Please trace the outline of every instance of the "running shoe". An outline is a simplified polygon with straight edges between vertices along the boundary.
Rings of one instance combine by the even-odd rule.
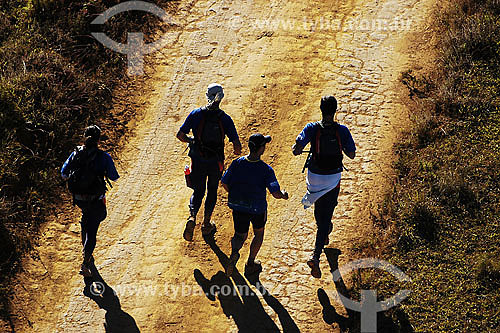
[[[212,222],[207,223],[209,224],[203,224],[201,228],[203,237],[204,236],[207,236],[215,233],[216,231],[216,225]]]
[[[191,216],[190,216],[187,221],[186,224],[183,234],[183,238],[187,241],[192,241],[193,239],[194,230],[196,225],[194,218]]]
[[[321,278],[321,271],[319,265],[319,261],[312,259],[311,259],[307,261],[307,265],[311,268],[311,275],[315,278]]]
[[[260,261],[256,260],[251,264],[248,263],[248,261],[245,265],[245,269],[244,274],[245,276],[249,276],[262,272],[262,265]]]

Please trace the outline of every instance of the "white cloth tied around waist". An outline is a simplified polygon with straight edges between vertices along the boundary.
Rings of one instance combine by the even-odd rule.
[[[338,186],[341,178],[341,172],[333,174],[327,175],[322,175],[313,173],[308,170],[307,176],[306,177],[307,191],[303,198],[301,202],[304,206],[304,210],[310,207],[322,196]]]

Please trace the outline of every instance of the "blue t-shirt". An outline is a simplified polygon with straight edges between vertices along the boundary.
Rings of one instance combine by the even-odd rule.
[[[95,157],[94,164],[95,172],[100,175],[106,176],[111,180],[115,181],[120,177],[116,169],[113,161],[110,155],[107,152],[102,151]],[[67,179],[69,176],[69,172],[68,165],[74,156],[76,154],[74,150],[63,165],[61,170],[61,174],[64,179]]]
[[[197,133],[198,127],[203,117],[203,112],[211,112],[210,110],[206,110],[202,108],[197,108],[190,112],[190,113],[180,128],[183,133],[188,134],[192,129],[194,137],[197,137]],[[225,135],[227,136],[230,142],[232,142],[238,139],[237,132],[233,121],[230,116],[221,110],[222,114],[220,119],[223,127]]]
[[[234,210],[247,213],[260,214],[265,213],[267,209],[266,192],[266,188],[272,193],[280,191],[280,186],[277,180],[273,168],[261,160],[257,161],[250,161],[245,157],[241,157],[233,161],[223,176],[221,182],[228,185],[229,189],[228,200],[228,206]]]
[[[313,123],[308,123],[297,137],[295,141],[303,147],[310,143],[312,139],[316,137],[317,132],[319,128],[318,122],[311,122]],[[347,153],[353,152],[357,151],[356,150],[355,144],[350,132],[346,126],[339,124],[338,131],[342,146],[342,150]]]

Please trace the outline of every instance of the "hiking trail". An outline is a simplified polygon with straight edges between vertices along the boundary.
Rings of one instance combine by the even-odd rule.
[[[397,118],[405,107],[398,99],[398,77],[416,55],[409,52],[407,37],[426,19],[432,1],[409,0],[285,1],[192,0],[183,2],[173,18],[177,25],[167,32],[171,44],[155,56],[157,69],[153,79],[154,91],[144,93],[144,118],[136,123],[131,140],[124,147],[117,166],[121,177],[107,196],[108,218],[100,225],[95,253],[97,269],[107,285],[117,292],[117,297],[94,297],[97,302],[85,296],[83,279],[78,273],[81,255],[78,214],[57,217],[43,228],[37,251],[41,259],[26,259],[15,293],[13,313],[16,330],[40,332],[105,332],[104,323],[113,331],[172,332],[218,332],[256,330],[276,330],[312,332],[339,331],[338,325],[329,325],[323,321],[322,308],[317,295],[318,288],[325,289],[338,312],[345,313],[344,307],[331,299],[335,289],[327,261],[322,255],[321,268],[323,275],[319,280],[311,277],[306,262],[312,252],[316,228],[312,209],[304,210],[300,202],[305,190],[305,175],[300,172],[307,154],[296,157],[290,152],[295,138],[306,123],[320,119],[319,102],[322,95],[333,94],[339,101],[338,121],[348,126],[357,145],[357,155],[354,160],[344,159],[348,172],[343,173],[339,204],[334,213],[334,229],[328,246],[342,250],[339,265],[359,258],[348,258],[349,251],[362,241],[370,227],[369,209],[378,202],[392,159],[392,145],[397,128]],[[189,160],[175,134],[190,110],[205,104],[205,89],[210,82],[220,82],[226,92],[221,106],[234,120],[246,155],[248,137],[256,131],[273,137],[262,159],[272,166],[281,185],[290,195],[290,201],[276,200],[268,195],[269,211],[264,243],[258,257],[264,265],[259,280],[269,293],[263,295],[252,285],[253,296],[231,296],[209,299],[201,287],[231,283],[224,275],[221,263],[230,252],[230,240],[233,230],[231,213],[221,186],[213,219],[218,228],[214,243],[208,244],[202,238],[199,223],[195,229],[194,242],[188,243],[182,238],[191,192],[184,184],[183,169]],[[241,274],[248,254],[248,239],[237,267]],[[226,144],[226,167],[234,158],[230,144]],[[243,277],[236,276],[234,284],[249,285]]]

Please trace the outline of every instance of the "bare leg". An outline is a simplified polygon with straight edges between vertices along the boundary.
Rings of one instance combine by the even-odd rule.
[[[229,261],[226,267],[226,275],[230,277],[235,268],[236,264],[240,257],[239,251],[242,247],[247,237],[248,233],[239,233],[235,232],[235,233],[231,240],[231,249],[232,247],[230,258],[229,256]]]
[[[234,253],[239,252],[239,251],[242,247],[246,239],[247,239],[248,233],[238,233],[236,231],[232,239],[231,240],[231,246],[232,250],[231,253]]]
[[[263,227],[259,229],[254,229],[254,236],[250,246],[250,252],[249,256],[248,261],[249,264],[253,264],[256,257],[260,249],[263,242],[264,234],[264,227]]]

